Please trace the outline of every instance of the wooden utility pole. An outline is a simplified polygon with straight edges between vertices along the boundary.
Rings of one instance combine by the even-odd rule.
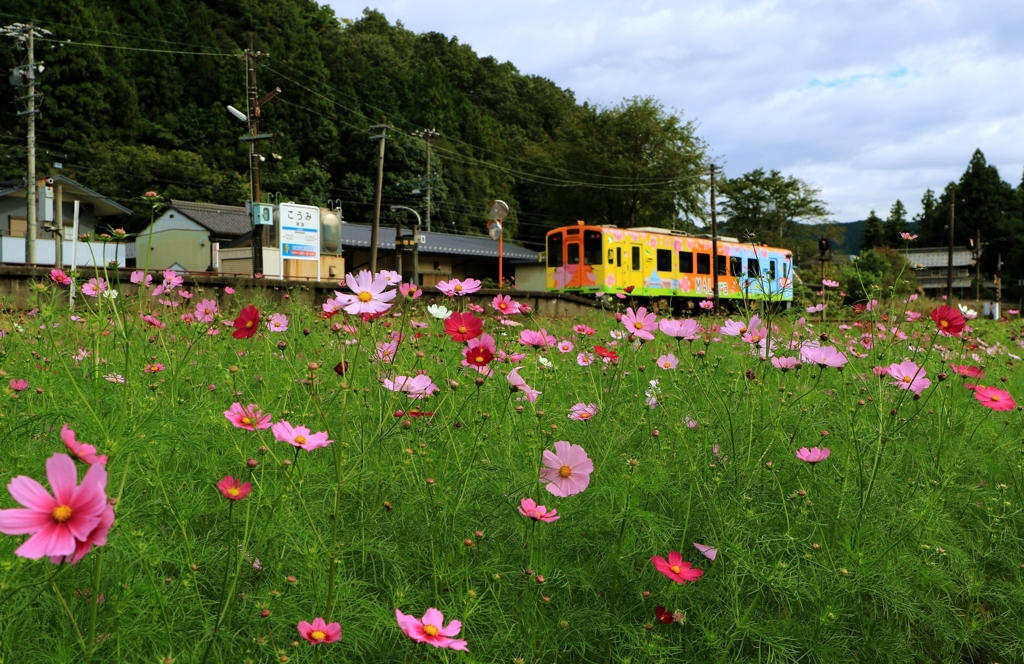
[[[371,235],[370,272],[376,274],[377,270],[377,260],[381,205],[386,134],[388,127],[386,117],[382,117],[382,124],[371,126],[370,129],[381,129],[381,135],[369,137],[373,140],[380,140],[378,159],[376,187],[375,193],[374,212]]]
[[[425,203],[425,221],[426,231],[430,233],[431,203],[431,172],[430,168],[431,160],[431,138],[443,136],[433,129],[416,131],[413,135],[424,139],[426,143],[426,172],[425,179],[426,193],[424,201]]]
[[[950,202],[950,217],[948,227],[949,231],[948,240],[948,258],[947,281],[947,303],[951,305],[953,298],[953,268],[954,226],[955,214],[954,216],[955,200],[955,185],[951,183],[949,186]]]
[[[982,250],[980,235],[980,228],[976,230],[975,253],[975,275],[976,295],[975,300],[980,301],[980,286],[981,282],[980,261]]]
[[[716,208],[715,185],[715,164],[710,164],[710,201],[712,236],[712,275],[714,312],[717,316],[719,312],[718,260],[718,238]]]
[[[248,48],[245,53],[247,72],[247,118],[249,133],[247,137],[243,137],[250,145],[250,174],[251,200],[255,203],[262,203],[261,165],[263,159],[260,153],[259,142],[274,135],[260,136],[259,131],[259,122],[262,106],[268,103],[282,92],[278,86],[266,94],[263,98],[259,98],[256,76],[256,59],[268,56],[264,52],[254,50],[252,33],[248,40]],[[252,270],[254,275],[263,273],[263,248],[269,240],[269,228],[265,225],[257,225],[254,216],[252,231]],[[284,278],[283,274],[279,277]]]

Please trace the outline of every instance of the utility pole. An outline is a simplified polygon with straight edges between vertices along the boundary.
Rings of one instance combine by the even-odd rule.
[[[375,274],[377,270],[378,239],[379,233],[381,200],[382,196],[384,159],[387,129],[389,128],[386,117],[382,117],[382,124],[371,126],[370,129],[381,129],[381,135],[369,137],[373,140],[380,140],[379,148],[374,208],[374,212],[371,233],[370,271]]]
[[[713,309],[716,315],[719,313],[718,259],[718,240],[716,206],[715,189],[715,164],[710,164],[710,201],[711,215],[712,237],[712,263],[713,299],[714,305]]]
[[[27,95],[18,99],[26,101],[26,109],[17,113],[18,117],[27,116],[27,201],[26,264],[33,264],[37,261],[36,250],[36,242],[38,231],[37,187],[36,174],[35,117],[37,113],[35,85],[36,74],[42,72],[44,68],[41,62],[37,63],[34,58],[34,40],[36,36],[42,37],[52,35],[49,31],[35,27],[31,24],[16,23],[0,28],[0,35],[11,37],[23,43],[27,50],[27,65],[15,68],[11,71],[10,82],[15,88],[27,87]]]
[[[976,230],[975,253],[975,267],[976,271],[975,275],[976,295],[975,299],[977,303],[980,299],[980,286],[981,282],[980,261],[982,251],[980,235],[980,228]]]
[[[262,106],[268,103],[281,93],[281,89],[276,87],[261,98],[257,98],[258,92],[256,73],[256,59],[268,56],[265,52],[254,50],[252,33],[248,39],[248,48],[244,53],[247,70],[247,119],[249,134],[241,139],[250,144],[250,178],[251,198],[254,203],[262,203],[261,166],[263,158],[260,153],[259,144],[261,140],[274,137],[277,135],[259,135],[259,121]],[[256,225],[254,217],[252,232],[252,270],[254,275],[263,273],[263,248],[269,240],[269,231],[266,225]],[[284,278],[283,274],[279,277]]]
[[[996,284],[996,304],[997,310],[1001,305],[1002,281],[1002,269],[1001,252],[997,257]],[[999,316],[996,317],[998,320]]]
[[[426,143],[426,178],[425,215],[425,221],[426,231],[430,233],[431,201],[431,183],[432,181],[430,168],[431,156],[431,146],[430,142],[432,137],[440,137],[442,135],[433,129],[414,132],[413,135],[424,139]]]
[[[947,303],[951,306],[953,299],[953,258],[954,236],[954,225],[955,217],[954,213],[955,203],[955,184],[949,184],[950,204],[950,218],[948,226],[949,233],[948,238],[948,257],[947,280]]]

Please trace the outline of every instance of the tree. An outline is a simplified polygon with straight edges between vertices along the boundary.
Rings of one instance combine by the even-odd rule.
[[[724,231],[745,240],[752,237],[759,242],[781,245],[794,234],[797,224],[807,224],[825,221],[831,215],[819,197],[821,191],[792,176],[784,176],[777,170],[766,172],[760,168],[735,178],[723,180],[720,188],[722,213],[725,218]]]
[[[877,216],[874,210],[871,210],[869,215],[865,222],[861,245],[861,250],[868,250],[880,247],[885,246],[885,240],[883,224],[882,220]]]
[[[937,246],[943,244],[942,234],[946,225],[939,218],[938,202],[932,189],[928,188],[921,199],[921,212],[916,215],[913,220],[917,227],[923,245]]]
[[[901,236],[901,233],[905,233],[907,229],[906,208],[899,199],[893,205],[883,227],[884,245],[890,247],[899,247],[903,245],[904,241]]]

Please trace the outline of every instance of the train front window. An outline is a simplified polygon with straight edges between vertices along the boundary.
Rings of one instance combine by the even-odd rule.
[[[567,263],[570,265],[575,265],[579,264],[580,256],[580,246],[578,242],[567,243]]]
[[[561,233],[556,233],[548,236],[547,241],[547,266],[551,268],[561,267],[563,264],[563,237]]]
[[[671,250],[665,249],[657,249],[656,258],[656,267],[659,272],[672,272],[672,254]]]
[[[711,275],[711,254],[697,253],[697,274],[706,275]]]
[[[583,238],[583,256],[585,265],[602,265],[602,236],[600,231],[585,231]]]

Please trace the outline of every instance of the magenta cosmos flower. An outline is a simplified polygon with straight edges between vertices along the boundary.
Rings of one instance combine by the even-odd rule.
[[[513,390],[522,392],[529,403],[534,403],[542,392],[536,390],[529,386],[523,378],[518,374],[522,367],[517,367],[508,374],[507,379],[509,384]]]
[[[26,509],[0,509],[0,532],[10,535],[32,535],[14,553],[20,557],[38,559],[48,555],[55,564],[66,561],[74,564],[95,545],[103,545],[113,520],[113,512],[106,495],[107,472],[102,464],[92,464],[78,486],[75,462],[66,454],[55,454],[46,461],[47,476],[53,495],[34,479],[24,476],[17,476],[7,485],[11,496]]]
[[[580,402],[572,406],[567,418],[578,421],[587,421],[593,418],[596,414],[598,409],[596,404],[589,404]]]
[[[225,416],[236,428],[240,428],[252,431],[266,429],[271,427],[272,416],[268,413],[264,414],[255,404],[250,404],[244,408],[238,402],[232,404],[229,410],[223,412]]]
[[[238,501],[243,499],[251,493],[251,482],[244,483],[230,475],[221,479],[216,486],[225,498],[234,501]]]
[[[62,440],[69,451],[73,454],[75,458],[89,465],[98,463],[104,466],[107,461],[107,455],[96,455],[97,449],[92,445],[82,443],[76,440],[76,436],[74,431],[68,428],[67,424],[64,424],[60,433]]]
[[[630,307],[622,318],[622,322],[628,331],[639,339],[652,340],[655,338],[652,332],[658,329],[657,316],[653,313],[648,313],[645,307],[641,307],[635,311]]]
[[[548,510],[545,505],[538,505],[532,498],[523,498],[518,511],[524,516],[534,520],[549,523],[553,522],[561,518],[557,513],[557,509]]]
[[[543,454],[543,466],[540,471],[540,478],[542,482],[546,482],[546,488],[549,492],[558,497],[566,497],[580,493],[588,487],[590,482],[590,476],[594,469],[593,463],[589,458],[582,446],[572,444],[567,441],[556,441],[554,453],[546,449]]]
[[[807,463],[815,464],[824,460],[830,456],[830,452],[829,448],[822,448],[814,447],[810,449],[804,447],[797,451],[796,452],[796,458]]]
[[[543,348],[556,345],[557,341],[555,337],[547,332],[546,329],[543,328],[537,331],[525,329],[520,332],[519,340],[520,344]]]
[[[423,374],[412,377],[399,375],[393,380],[385,378],[383,381],[384,386],[388,389],[395,392],[405,392],[410,398],[421,399],[428,397],[439,391],[439,389],[432,381],[429,376]]]
[[[426,612],[421,620],[405,614],[396,608],[396,618],[399,626],[405,635],[418,643],[427,643],[437,648],[447,648],[457,650],[468,651],[467,642],[463,640],[450,638],[458,635],[461,630],[461,622],[453,619],[447,626],[443,626],[444,616],[438,609],[431,607]]]
[[[1013,410],[1016,406],[1015,401],[1009,392],[993,387],[979,387],[974,388],[975,398],[986,407],[996,411],[1008,411]]]
[[[67,286],[72,283],[72,279],[63,270],[57,269],[52,269],[50,272],[50,277],[52,281],[58,284]]]
[[[503,314],[508,315],[520,314],[520,304],[512,299],[509,295],[497,295],[492,301],[492,307]]]
[[[322,617],[316,617],[311,623],[306,621],[300,621],[297,625],[297,629],[301,637],[307,640],[313,645],[331,643],[341,639],[342,632],[341,627],[339,622],[326,623]]]
[[[680,553],[676,551],[669,551],[667,562],[662,556],[652,556],[651,561],[657,570],[672,580],[683,585],[687,582],[696,582],[705,573],[700,569],[692,568],[691,563],[684,561]]]
[[[288,421],[279,421],[271,427],[275,439],[280,442],[284,442],[307,451],[328,446],[332,441],[326,432],[311,433],[307,427],[301,426],[293,427]]]
[[[835,348],[831,346],[812,346],[806,345],[801,348],[801,358],[803,362],[838,368],[842,368],[848,361],[846,355]]]
[[[448,281],[439,281],[436,286],[441,292],[447,296],[464,296],[479,291],[483,283],[476,279],[468,278],[463,281],[456,279]]]
[[[681,338],[692,341],[698,337],[701,331],[700,325],[694,319],[675,320],[667,318],[663,318],[659,322],[658,326],[662,333],[675,338]]]
[[[9,385],[10,389],[16,392],[20,392],[28,389],[29,383],[24,379],[9,379]]]
[[[890,384],[895,385],[901,389],[910,390],[919,395],[922,391],[930,386],[931,382],[926,376],[926,370],[908,359],[900,363],[893,363],[888,368],[888,375],[896,380]]]

